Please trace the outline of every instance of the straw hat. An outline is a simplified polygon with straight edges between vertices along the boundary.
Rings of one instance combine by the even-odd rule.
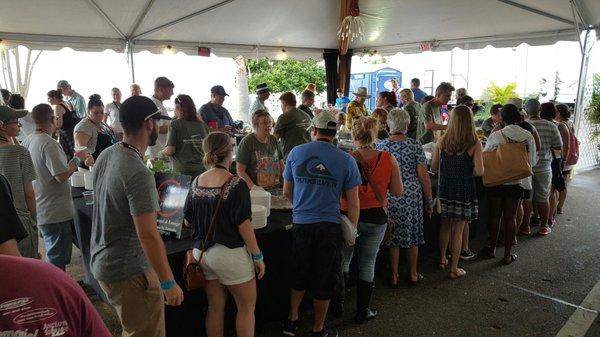
[[[368,94],[367,89],[366,87],[358,87],[356,91],[356,92],[352,93],[356,96],[367,98],[369,98],[372,96]]]

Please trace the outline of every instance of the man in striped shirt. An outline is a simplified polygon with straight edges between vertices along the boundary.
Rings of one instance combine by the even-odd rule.
[[[540,101],[532,99],[525,102],[525,109],[529,116],[529,123],[534,126],[538,133],[540,138],[540,148],[538,152],[538,162],[533,168],[533,187],[532,200],[526,200],[524,203],[524,213],[525,217],[531,216],[532,207],[534,202],[537,209],[540,220],[540,228],[538,234],[544,236],[552,232],[548,224],[549,214],[549,198],[551,189],[552,175],[551,163],[553,150],[561,150],[563,145],[561,137],[557,127],[554,123],[540,118]],[[527,227],[523,230],[528,231]]]

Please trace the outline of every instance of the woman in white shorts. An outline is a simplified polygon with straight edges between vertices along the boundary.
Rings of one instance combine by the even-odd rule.
[[[256,271],[259,279],[265,274],[265,267],[262,254],[258,246],[251,221],[251,206],[249,189],[245,182],[237,175],[233,176],[228,169],[233,161],[231,140],[227,134],[220,132],[213,132],[203,140],[204,162],[209,170],[194,179],[184,209],[185,222],[192,227],[195,256],[198,258],[205,239],[207,248],[201,264],[207,283],[205,290],[208,298],[208,310],[206,320],[207,337],[223,336],[224,313],[228,290],[233,296],[237,306],[236,331],[239,337],[254,336],[254,311],[256,300]],[[209,238],[205,237],[219,199],[222,186],[224,190],[223,197]]]

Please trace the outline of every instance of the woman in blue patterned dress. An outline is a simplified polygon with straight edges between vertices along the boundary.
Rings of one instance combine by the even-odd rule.
[[[460,105],[452,110],[447,129],[443,137],[438,142],[432,159],[431,170],[440,174],[439,198],[441,205],[441,212],[442,224],[440,230],[440,268],[444,270],[448,263],[445,254],[452,235],[450,277],[454,279],[462,277],[467,273],[458,266],[462,242],[462,233],[465,225],[478,218],[478,204],[474,176],[481,176],[483,171],[482,146],[476,135],[472,112],[468,106]]]
[[[385,243],[389,248],[389,254],[391,269],[391,286],[396,287],[398,283],[398,269],[400,249],[405,250],[410,270],[408,281],[413,284],[419,283],[424,277],[417,272],[418,246],[424,243],[423,226],[423,209],[430,217],[432,210],[432,197],[431,184],[428,173],[426,159],[421,144],[417,141],[406,136],[411,119],[409,114],[403,110],[396,108],[390,111],[388,115],[388,124],[392,135],[387,139],[377,144],[377,149],[390,152],[398,161],[404,186],[404,194],[398,198],[388,194],[389,202],[388,215],[395,224],[395,230],[391,239]]]

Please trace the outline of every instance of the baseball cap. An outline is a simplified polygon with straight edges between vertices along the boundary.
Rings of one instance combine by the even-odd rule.
[[[269,91],[268,85],[265,83],[261,83],[263,84],[258,84],[256,87],[256,94],[259,94],[263,92],[264,91]]]
[[[6,106],[2,105],[1,107],[0,105],[0,121],[4,122],[5,123],[13,119],[16,119],[21,118],[26,116],[28,112],[25,110],[16,110],[8,106]]]
[[[539,111],[541,106],[539,101],[536,99],[530,99],[526,101],[524,108],[527,113],[532,114],[530,113],[535,113]]]
[[[211,88],[211,94],[215,94],[221,96],[229,96],[226,92],[223,86],[219,85],[216,85]]]
[[[70,86],[71,85],[67,82],[69,81],[64,80],[60,80],[57,84],[57,88],[64,89]]]
[[[165,116],[161,114],[156,105],[152,100],[144,96],[132,96],[123,102],[119,111],[119,118],[120,122],[138,122],[150,119],[156,119],[171,120],[170,116]]]
[[[318,129],[322,129],[337,130],[337,119],[330,112],[326,111],[322,111],[322,112],[318,114],[313,118],[312,122],[314,127]]]

